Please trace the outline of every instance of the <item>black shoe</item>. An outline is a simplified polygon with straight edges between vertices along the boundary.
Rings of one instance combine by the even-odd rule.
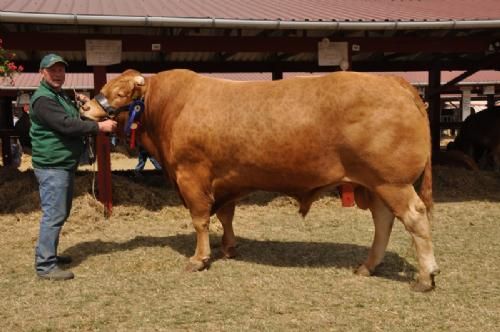
[[[57,264],[66,265],[72,263],[72,258],[69,256],[56,256],[56,262]]]
[[[70,271],[66,271],[61,269],[57,266],[56,266],[48,272],[47,273],[39,274],[37,273],[39,278],[41,279],[50,280],[67,280],[72,279],[74,278],[74,274]]]

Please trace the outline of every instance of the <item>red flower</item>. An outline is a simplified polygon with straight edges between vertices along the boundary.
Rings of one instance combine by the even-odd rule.
[[[14,86],[14,76],[24,70],[24,67],[16,65],[14,61],[13,61],[16,56],[15,52],[10,52],[3,48],[3,41],[4,40],[0,39],[0,81],[7,82]]]

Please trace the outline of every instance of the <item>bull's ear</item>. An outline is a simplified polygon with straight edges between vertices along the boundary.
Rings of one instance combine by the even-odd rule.
[[[145,80],[143,76],[139,75],[134,77],[134,82],[136,86],[144,86],[145,84]]]
[[[133,81],[134,83],[134,87],[133,98],[136,99],[144,96],[146,91],[145,79],[142,75],[138,75],[136,76],[135,76]]]

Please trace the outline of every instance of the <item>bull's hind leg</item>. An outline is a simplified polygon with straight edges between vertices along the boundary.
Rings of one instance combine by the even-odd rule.
[[[402,221],[406,229],[411,235],[415,245],[419,269],[419,276],[417,281],[414,286],[414,290],[419,291],[428,291],[434,289],[434,276],[440,272],[434,256],[431,236],[430,223],[426,207],[412,186],[386,186],[378,187],[376,191],[387,204],[396,216],[396,217]]]
[[[232,258],[237,255],[236,248],[236,241],[234,233],[232,224],[235,211],[235,203],[231,202],[226,204],[217,211],[216,214],[221,223],[223,227],[222,248],[222,253],[225,258]]]
[[[378,195],[371,193],[367,195],[367,205],[371,212],[373,217],[375,232],[373,242],[367,259],[355,272],[356,274],[368,276],[374,273],[376,267],[382,262],[389,240],[395,216],[387,206],[380,198]]]
[[[493,170],[496,171],[500,171],[500,142],[492,149],[491,153],[493,161]]]
[[[187,176],[180,176],[178,173],[177,178],[177,183],[181,194],[190,212],[194,228],[196,232],[196,249],[194,255],[190,257],[189,262],[186,267],[186,271],[199,271],[208,267],[210,259],[211,250],[209,240],[209,233],[210,211],[213,203],[213,199],[198,181]]]

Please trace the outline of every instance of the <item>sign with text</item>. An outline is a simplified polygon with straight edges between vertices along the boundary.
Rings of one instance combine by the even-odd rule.
[[[86,40],[86,60],[88,66],[103,66],[117,64],[121,62],[122,50],[122,40]]]
[[[495,93],[495,87],[494,85],[490,85],[488,86],[484,86],[483,89],[483,94],[486,95],[494,95]]]
[[[323,40],[318,43],[318,66],[339,66],[343,70],[347,70],[349,66],[348,51],[348,42],[331,42],[328,38],[324,38]]]

